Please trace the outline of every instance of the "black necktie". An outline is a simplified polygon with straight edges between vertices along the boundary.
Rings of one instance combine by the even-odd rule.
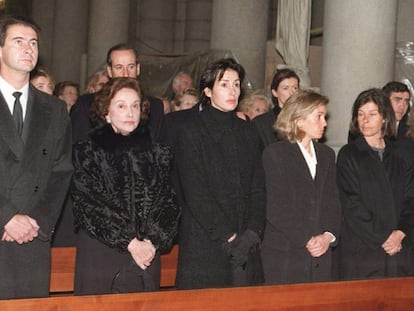
[[[22,133],[23,123],[23,114],[22,107],[20,101],[20,96],[23,94],[20,92],[14,92],[13,95],[16,98],[14,103],[13,112],[13,117],[18,134],[19,134],[20,137]]]

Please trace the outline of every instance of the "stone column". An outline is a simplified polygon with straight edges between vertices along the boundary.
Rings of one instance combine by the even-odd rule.
[[[81,61],[81,55],[85,53],[87,44],[88,14],[88,10],[84,0],[55,0],[55,11],[52,54],[52,59],[51,70],[57,82],[65,80],[70,80],[77,83],[80,83]]]
[[[329,116],[326,136],[328,144],[336,150],[346,143],[351,115],[351,109],[354,101],[360,92],[371,87],[382,87],[385,83],[393,78],[394,62],[395,30],[397,11],[397,0],[366,0],[362,1],[354,0],[325,0],[324,19],[323,54],[322,66],[321,93],[330,97],[330,103],[328,107]]]
[[[54,27],[55,0],[32,0],[32,18],[36,24],[38,24],[41,28],[41,32],[39,36],[39,64],[43,65],[49,70],[51,69],[52,61],[53,34],[55,28]]]
[[[195,52],[208,50],[210,47],[211,27],[212,9],[212,0],[187,0],[186,9],[185,34],[185,38],[184,47],[185,51],[190,53]]]
[[[397,45],[395,63],[394,79],[406,83],[410,88],[413,95],[414,95],[414,64],[412,60],[412,56],[414,53],[414,20],[413,16],[414,10],[414,0],[399,0],[398,3],[397,28],[396,35],[396,41]]]
[[[140,53],[149,54],[172,53],[174,49],[174,35],[176,11],[176,1],[150,0],[141,0],[141,4],[138,8],[140,15],[140,40],[139,49]]]
[[[231,50],[237,59],[243,66],[246,70],[246,79],[250,80],[254,89],[264,87],[265,74],[266,44],[269,0],[258,0],[254,1],[248,0],[213,0],[211,42],[211,49],[224,49]]]
[[[129,13],[129,1],[123,0],[90,0],[90,11],[88,49],[88,56],[87,61],[88,75],[90,75],[106,62],[106,54],[109,48],[114,45],[120,43],[127,43],[128,37]]]

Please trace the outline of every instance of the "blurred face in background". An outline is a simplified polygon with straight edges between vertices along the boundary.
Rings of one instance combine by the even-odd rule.
[[[53,94],[54,86],[54,84],[49,77],[39,76],[31,80],[32,85],[37,89],[51,95]]]
[[[111,66],[108,66],[107,69],[108,76],[112,78],[120,77],[124,77],[137,78],[140,73],[140,67],[137,61],[135,54],[133,50],[116,50],[111,53]]]
[[[389,99],[390,99],[395,116],[397,122],[402,120],[401,119],[404,117],[408,110],[410,103],[410,94],[407,92],[391,92]]]
[[[280,108],[283,108],[283,106],[287,100],[291,95],[299,90],[299,83],[297,79],[292,77],[293,78],[287,78],[281,81],[278,86],[277,89],[272,89],[271,91],[273,96],[277,98],[278,100],[278,104]]]
[[[65,86],[61,95],[59,95],[59,98],[64,101],[67,105],[68,110],[70,110],[73,105],[75,104],[78,97],[79,96],[77,88],[73,86]]]
[[[251,105],[246,113],[250,120],[252,120],[259,115],[266,113],[269,111],[269,106],[267,102],[265,100],[261,99],[254,99],[253,103]]]

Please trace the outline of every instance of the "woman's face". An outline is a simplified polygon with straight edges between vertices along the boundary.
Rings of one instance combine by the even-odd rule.
[[[382,138],[382,127],[385,121],[383,117],[380,113],[377,104],[371,101],[362,105],[358,110],[357,119],[358,127],[362,135],[366,138]]]
[[[326,119],[327,109],[326,105],[321,104],[303,119],[300,119],[297,124],[299,129],[305,134],[303,140],[308,140],[319,139],[323,136],[325,128],[327,125]]]
[[[250,120],[252,120],[259,115],[263,114],[269,111],[269,107],[266,101],[262,99],[258,98],[253,101],[253,102],[246,113]]]
[[[128,88],[123,88],[117,92],[111,101],[108,109],[108,113],[105,117],[106,121],[110,123],[115,132],[125,136],[130,134],[131,132],[135,130],[139,123],[141,113],[140,104],[141,101],[136,91],[132,89]]]
[[[288,98],[293,94],[298,91],[299,87],[299,83],[297,79],[292,77],[293,78],[287,78],[282,80],[279,84],[277,88],[278,89],[272,89],[271,91],[273,96],[278,99],[278,104],[280,108],[284,108],[283,107]]]
[[[223,76],[221,80],[216,80],[212,89],[206,87],[204,90],[205,95],[211,99],[211,105],[215,108],[221,111],[226,112],[233,111],[237,106],[241,90],[239,75],[236,71],[230,69],[225,71]]]
[[[185,110],[190,109],[196,105],[197,101],[197,97],[189,94],[186,94],[182,96],[180,100],[180,105],[176,107],[179,108],[175,110]]]
[[[59,98],[66,102],[68,110],[75,104],[79,94],[76,88],[77,87],[69,86],[65,86],[63,91],[61,95],[59,95]]]
[[[32,80],[31,82],[35,88],[44,92],[50,95],[54,94],[53,93],[54,86],[50,78],[42,76],[38,76],[38,77]]]

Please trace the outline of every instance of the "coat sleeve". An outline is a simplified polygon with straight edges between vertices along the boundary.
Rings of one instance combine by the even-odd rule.
[[[337,178],[344,220],[345,223],[359,239],[371,247],[376,248],[381,246],[391,233],[389,230],[383,230],[379,231],[374,229],[374,218],[372,212],[363,200],[362,187],[359,176],[361,168],[359,166],[359,162],[349,149],[343,149],[338,153],[337,166]]]
[[[263,167],[263,163],[261,157],[261,152],[263,149],[260,143],[259,137],[253,132],[254,137],[258,139],[252,142],[253,150],[253,171],[252,180],[250,186],[250,192],[249,196],[247,222],[246,229],[249,229],[257,233],[259,237],[263,238],[263,233],[266,220],[266,198],[265,175]]]
[[[135,230],[127,220],[131,218],[128,214],[128,209],[121,207],[122,199],[114,193],[123,193],[116,191],[114,183],[107,178],[110,174],[99,152],[93,152],[90,141],[86,141],[74,145],[73,156],[74,173],[71,188],[71,192],[76,229],[82,228],[92,237],[111,248],[115,248],[121,251],[127,251],[127,247],[130,242],[135,236]]]
[[[341,208],[338,189],[336,181],[336,176],[335,155],[332,149],[328,153],[325,159],[328,163],[327,173],[322,190],[321,200],[322,208],[320,217],[321,221],[321,225],[322,233],[327,231],[333,234],[336,238],[334,245],[338,244],[339,233],[340,235],[341,212]]]
[[[146,197],[147,203],[151,205],[144,236],[150,240],[156,248],[163,252],[167,251],[172,245],[174,238],[177,234],[177,230],[180,213],[180,208],[177,202],[176,196],[171,184],[171,178],[172,160],[169,149],[170,148],[157,145],[155,150],[157,162],[158,175],[157,190],[153,197]]]

